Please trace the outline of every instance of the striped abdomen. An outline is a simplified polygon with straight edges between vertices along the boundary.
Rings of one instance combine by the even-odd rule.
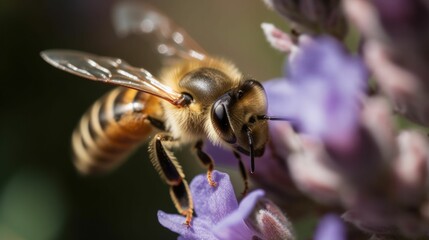
[[[81,119],[72,136],[72,147],[75,165],[80,172],[85,174],[99,172],[105,172],[111,170],[117,166],[141,143],[147,139],[154,129],[146,118],[147,116],[158,117],[162,114],[158,99],[148,94],[131,89],[123,88],[116,88],[94,103]]]

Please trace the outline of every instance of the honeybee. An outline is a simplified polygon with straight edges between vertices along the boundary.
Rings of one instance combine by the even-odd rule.
[[[99,56],[83,52],[66,50],[48,50],[41,52],[42,58],[55,67],[73,74],[89,79],[119,86],[94,103],[83,116],[72,134],[72,148],[74,156],[74,163],[79,172],[87,174],[108,172],[119,166],[128,155],[151,135],[155,134],[149,145],[150,160],[164,181],[169,185],[171,198],[178,212],[186,216],[186,225],[190,225],[193,213],[193,202],[185,176],[171,149],[184,144],[193,144],[197,157],[207,169],[207,179],[209,184],[215,188],[216,184],[211,175],[215,165],[212,158],[202,150],[203,142],[207,139],[216,144],[231,149],[237,157],[246,188],[247,184],[246,170],[240,158],[240,152],[251,157],[251,172],[255,171],[254,158],[262,155],[268,138],[268,127],[267,120],[277,120],[267,116],[267,105],[266,94],[261,83],[253,79],[247,79],[230,61],[210,56],[181,28],[155,8],[146,4],[124,3],[116,7],[114,18],[115,26],[119,33],[126,34],[133,33],[154,35],[158,52],[168,60],[157,79],[145,69],[132,66],[121,59]]]

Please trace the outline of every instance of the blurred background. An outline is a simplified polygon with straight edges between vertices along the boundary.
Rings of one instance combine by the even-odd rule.
[[[156,75],[161,66],[160,61],[148,41],[141,37],[133,36],[121,39],[116,36],[111,21],[111,13],[116,0],[42,0],[36,1],[14,0],[0,0],[0,67],[1,73],[0,100],[0,240],[96,239],[176,239],[175,235],[158,223],[156,214],[159,209],[172,213],[176,212],[168,194],[168,188],[160,179],[147,157],[147,146],[142,146],[126,163],[113,173],[102,177],[82,177],[77,174],[70,160],[70,142],[71,132],[85,110],[111,87],[79,78],[53,68],[40,58],[39,52],[45,49],[56,48],[74,49],[126,59],[131,64],[144,67]],[[272,49],[266,41],[260,28],[260,22],[272,22],[285,29],[285,23],[277,14],[268,10],[261,0],[219,1],[186,0],[150,1],[177,22],[210,53],[230,59],[245,73],[258,79],[265,80],[281,75],[284,56]],[[189,181],[196,174],[205,172],[191,156],[181,160]]]

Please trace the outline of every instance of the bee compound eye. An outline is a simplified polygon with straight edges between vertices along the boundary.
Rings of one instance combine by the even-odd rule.
[[[212,122],[215,129],[222,139],[229,143],[234,143],[236,142],[236,138],[231,127],[231,126],[227,110],[225,104],[221,102],[218,102],[213,106],[211,116]]]

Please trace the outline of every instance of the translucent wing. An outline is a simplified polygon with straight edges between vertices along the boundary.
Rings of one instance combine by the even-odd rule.
[[[149,4],[133,2],[122,2],[115,6],[113,14],[113,20],[115,29],[120,36],[126,36],[130,34],[147,34],[154,35],[156,46],[159,53],[165,57],[170,58],[178,57],[178,58],[202,60],[207,55],[205,51],[187,34],[185,30],[175,24],[171,19]]]
[[[49,50],[41,52],[42,58],[52,65],[60,69],[79,76],[92,80],[130,88],[149,93],[164,99],[175,105],[181,105],[183,101],[183,97],[182,94],[176,92],[169,87],[156,80],[151,73],[144,69],[134,67],[119,58],[103,57],[83,52],[67,50]]]

